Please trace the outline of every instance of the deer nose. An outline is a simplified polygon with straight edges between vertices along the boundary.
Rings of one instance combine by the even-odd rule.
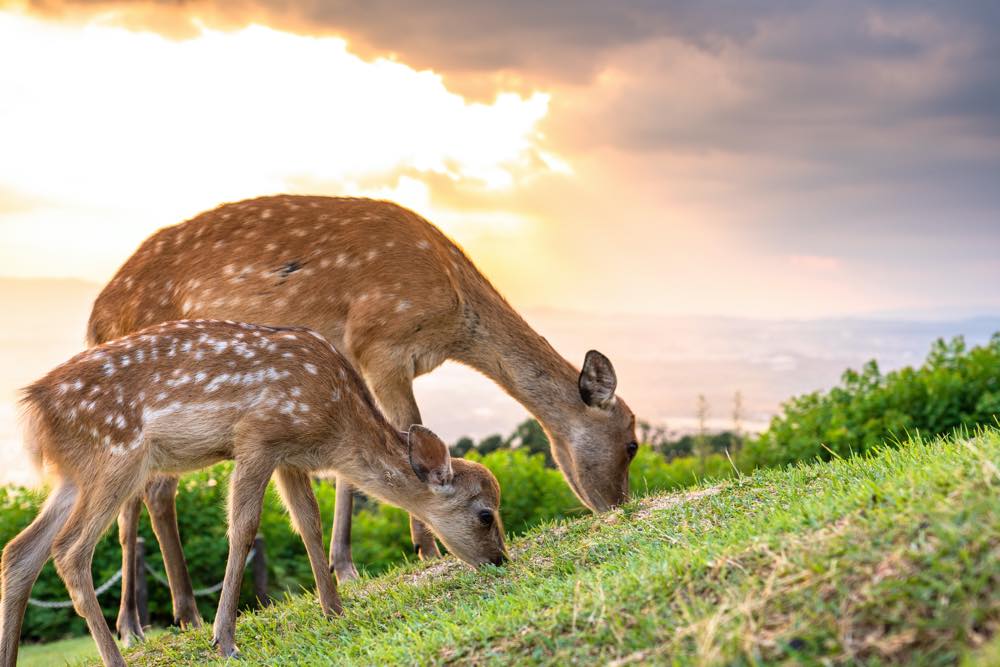
[[[508,555],[504,552],[502,552],[492,560],[492,563],[497,566],[501,566],[508,561]]]

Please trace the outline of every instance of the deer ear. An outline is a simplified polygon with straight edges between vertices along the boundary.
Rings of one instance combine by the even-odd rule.
[[[610,361],[606,356],[595,350],[590,350],[586,355],[578,383],[581,398],[588,406],[606,408],[613,400],[617,382],[616,374]]]
[[[428,484],[434,492],[444,491],[451,485],[453,474],[450,456],[447,446],[430,430],[418,424],[413,424],[407,433],[407,439],[410,463],[419,480]]]

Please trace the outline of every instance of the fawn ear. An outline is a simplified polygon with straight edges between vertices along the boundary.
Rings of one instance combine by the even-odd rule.
[[[588,406],[606,408],[613,400],[617,382],[616,373],[609,359],[595,349],[587,352],[578,383],[581,398]]]
[[[432,431],[418,424],[413,424],[409,430],[407,436],[410,464],[418,478],[429,485],[433,491],[440,492],[450,488],[453,476],[451,461],[448,448]]]

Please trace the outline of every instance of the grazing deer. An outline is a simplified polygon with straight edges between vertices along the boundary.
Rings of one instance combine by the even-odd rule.
[[[364,378],[387,417],[399,429],[422,421],[412,390],[412,380],[450,358],[475,368],[496,382],[538,418],[548,436],[556,462],[577,496],[592,510],[601,511],[625,501],[628,490],[628,466],[637,449],[633,415],[623,400],[615,397],[616,375],[609,360],[594,350],[586,355],[581,374],[519,316],[455,244],[422,217],[393,203],[364,199],[277,195],[225,205],[152,235],[126,262],[96,300],[89,324],[88,340],[93,345],[161,321],[196,317],[306,326],[321,333],[342,351]],[[174,505],[176,478],[160,477],[145,490],[145,499],[164,558],[173,597],[175,619],[181,626],[201,624],[179,540]],[[343,479],[337,486],[331,557],[339,581],[357,577],[350,550],[352,493]],[[142,637],[129,576],[124,578],[118,629],[123,639]],[[124,567],[134,560],[135,527],[139,510],[138,500],[121,518]],[[418,518],[410,519],[413,541],[421,558],[438,556],[437,546]]]
[[[15,666],[22,618],[31,588],[50,553],[78,612],[85,618],[105,665],[124,665],[95,594],[90,568],[95,544],[124,504],[140,493],[153,474],[187,472],[227,458],[235,461],[229,496],[229,554],[213,637],[223,655],[235,656],[235,618],[245,559],[257,530],[265,489],[273,472],[293,525],[305,544],[324,613],[341,613],[341,604],[323,545],[319,510],[308,473],[329,469],[348,482],[388,502],[401,506],[434,530],[451,552],[474,565],[503,562],[505,554],[496,478],[482,465],[461,459],[451,460],[446,445],[418,424],[401,434],[379,411],[367,387],[348,362],[322,337],[305,328],[275,328],[230,322],[194,320],[165,323],[80,353],[25,390],[28,446],[33,457],[57,482],[38,518],[3,549],[0,609],[0,647],[3,667]]]

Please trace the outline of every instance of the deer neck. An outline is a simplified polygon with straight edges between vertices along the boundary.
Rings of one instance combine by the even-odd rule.
[[[496,296],[467,304],[466,325],[470,327],[468,342],[456,356],[456,360],[475,368],[498,384],[534,416],[549,435],[563,441],[568,441],[573,422],[583,406],[578,389],[578,371],[500,297]]]
[[[352,432],[344,440],[335,461],[329,461],[339,477],[344,477],[367,494],[404,509],[418,516],[422,516],[423,499],[429,493],[426,485],[418,479],[410,464],[405,435],[398,432],[385,419],[378,419],[361,432]]]

